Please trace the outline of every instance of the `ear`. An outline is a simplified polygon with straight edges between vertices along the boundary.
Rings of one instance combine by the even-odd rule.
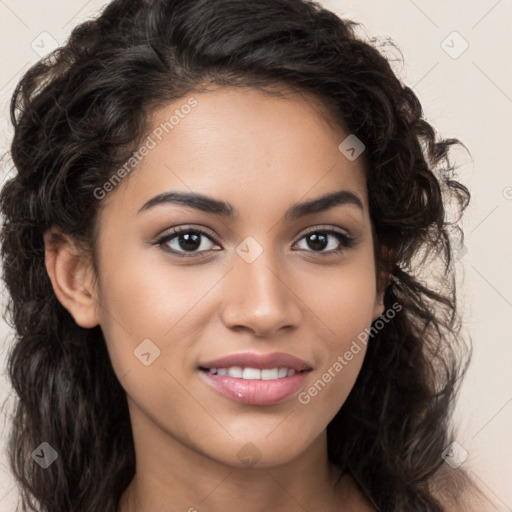
[[[93,269],[90,260],[71,238],[52,228],[44,234],[45,250],[45,264],[53,289],[58,300],[69,312],[80,327],[91,328],[99,324],[99,316],[98,312],[99,306]]]
[[[376,295],[373,314],[372,321],[374,321],[385,312],[385,308],[383,300],[383,294],[384,293]]]
[[[374,321],[380,316],[384,313],[385,309],[384,302],[384,295],[388,284],[390,279],[390,273],[385,270],[381,270],[378,274],[377,283],[377,290],[372,321]],[[383,264],[385,268],[389,268],[389,259],[392,253],[390,249],[384,245],[380,248],[383,260]]]

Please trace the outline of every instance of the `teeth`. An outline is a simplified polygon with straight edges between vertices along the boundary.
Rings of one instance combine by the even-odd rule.
[[[262,378],[261,371],[262,370],[251,368],[244,368],[242,378],[245,379],[251,380],[260,379]]]
[[[227,375],[231,377],[238,378],[243,378],[243,369],[240,367],[232,367],[228,369]]]
[[[264,380],[277,379],[278,377],[279,369],[277,368],[273,368],[275,369],[265,369],[261,370],[261,378]]]
[[[231,367],[229,368],[210,368],[209,373],[223,376],[227,376],[249,380],[273,380],[291,376],[295,374],[295,369],[280,368],[264,369],[262,370],[248,367],[244,368],[240,367]]]

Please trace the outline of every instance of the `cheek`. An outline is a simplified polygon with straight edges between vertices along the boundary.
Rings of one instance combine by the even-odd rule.
[[[105,267],[108,277],[102,280],[102,316],[101,325],[114,371],[120,383],[133,403],[157,424],[162,420],[161,411],[167,411],[165,417],[172,417],[176,429],[183,421],[185,429],[185,422],[178,412],[191,409],[190,396],[183,384],[187,378],[186,370],[190,365],[187,361],[193,359],[189,340],[198,339],[197,332],[202,328],[195,321],[201,300],[216,280],[193,276],[191,271],[175,270],[171,268],[143,268],[135,258],[123,257],[122,261],[110,259],[110,264]]]
[[[315,382],[305,392],[299,402],[308,407],[313,407],[327,421],[339,410],[349,394],[359,374],[366,353],[369,330],[371,326],[376,297],[374,272],[371,259],[366,260],[362,259],[356,264],[344,267],[335,276],[330,275],[328,279],[317,280],[317,284],[324,284],[325,293],[321,293],[321,287],[315,287],[308,300],[319,322],[319,342],[324,352],[324,357]]]
[[[122,253],[106,248],[103,257],[103,267],[101,287],[102,306],[107,310],[102,320],[108,325],[112,324],[114,317],[134,337],[151,337],[162,338],[206,293],[214,282],[213,276],[209,281],[207,275],[196,267],[175,264],[167,260],[157,247],[139,247],[143,242],[133,241],[130,245],[126,244]],[[115,247],[115,243],[110,243],[108,247]]]
[[[349,265],[340,266],[338,270],[334,272],[325,273],[321,276],[316,276],[315,283],[310,283],[307,303],[327,334],[326,340],[332,349],[344,351],[353,339],[371,325],[374,313],[376,297],[376,287],[373,260],[365,255],[361,255],[360,259],[354,261]]]
[[[214,289],[219,282],[219,271],[212,272],[205,267],[168,264],[163,257],[147,258],[135,250],[130,253],[126,250],[121,257],[105,258],[105,278],[101,280],[102,314],[101,325],[114,370],[119,380],[129,375],[122,383],[129,395],[133,392],[135,398],[143,387],[147,396],[164,397],[172,390],[173,400],[179,401],[180,387],[172,377],[183,383],[186,377],[186,370],[195,366],[196,357],[195,344],[216,310],[209,306],[212,296],[220,296]],[[157,384],[158,380],[169,385],[165,394]],[[129,389],[129,379],[138,382],[133,389]]]

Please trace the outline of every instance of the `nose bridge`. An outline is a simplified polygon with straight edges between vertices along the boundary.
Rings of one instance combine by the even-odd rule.
[[[261,335],[268,334],[285,326],[296,325],[300,318],[300,309],[297,303],[298,299],[291,290],[284,274],[280,271],[282,267],[277,260],[274,251],[268,247],[264,249],[261,245],[248,237],[237,249],[237,253],[234,257],[233,269],[229,274],[229,281],[224,303],[223,318],[228,327],[244,326]]]

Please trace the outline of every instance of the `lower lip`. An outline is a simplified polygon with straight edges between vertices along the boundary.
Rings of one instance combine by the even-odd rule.
[[[211,374],[208,372],[200,370],[203,379],[214,389],[226,397],[241,403],[252,405],[269,405],[276,404],[285,400],[296,393],[302,386],[309,371],[298,372],[291,376],[278,379],[265,380],[257,379],[249,380],[218,375]]]

